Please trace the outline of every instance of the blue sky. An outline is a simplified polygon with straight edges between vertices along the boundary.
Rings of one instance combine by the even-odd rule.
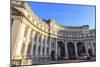
[[[93,6],[87,6],[79,5],[65,4],[59,4],[49,3],[45,3],[31,2],[27,2],[28,4],[36,15],[40,18],[43,19],[52,19],[59,23],[59,24],[71,26],[75,26],[88,25],[90,26],[90,30],[91,29],[95,28],[95,7]]]

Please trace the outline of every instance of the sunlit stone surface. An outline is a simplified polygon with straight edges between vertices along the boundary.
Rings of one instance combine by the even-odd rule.
[[[96,37],[95,33],[95,29],[90,30],[88,25],[78,26],[79,27],[71,26],[65,26],[59,25],[56,21],[51,19],[47,20],[42,20],[35,14],[34,13],[26,3],[22,2],[20,2],[12,1],[11,4],[12,4],[11,9],[11,64],[20,65],[30,65],[39,64],[39,62],[41,62],[48,63],[45,61],[57,63],[56,61],[62,62],[59,60],[64,60],[64,62],[66,62],[65,60],[83,60],[81,59],[86,60],[87,58],[85,57],[90,56],[92,57],[90,58],[95,58],[96,52],[96,43],[95,39]],[[51,52],[54,51],[55,53],[55,57],[54,61],[51,61]]]

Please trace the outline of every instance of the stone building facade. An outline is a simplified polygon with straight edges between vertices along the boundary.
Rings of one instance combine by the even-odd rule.
[[[51,59],[51,51],[54,50],[55,52],[55,59],[57,60],[59,58],[69,59],[71,58],[75,59],[80,59],[84,54],[89,55],[89,48],[92,52],[92,55],[95,56],[96,54],[96,38],[95,29],[90,30],[88,25],[78,26],[64,26],[59,24],[55,21],[51,19],[47,20],[40,19],[31,9],[25,2],[17,1],[12,1],[11,4],[11,64],[22,65],[30,65],[35,63],[35,61],[50,61]]]

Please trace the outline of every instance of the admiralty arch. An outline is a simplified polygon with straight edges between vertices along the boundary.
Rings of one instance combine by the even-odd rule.
[[[21,65],[30,65],[34,63],[34,61],[47,61],[51,60],[51,51],[54,50],[55,52],[55,59],[57,60],[58,58],[69,59],[80,59],[84,54],[89,55],[89,50],[91,50],[92,56],[95,56],[96,54],[96,38],[95,29],[89,29],[89,27],[88,25],[76,26],[65,26],[58,24],[55,20],[51,19],[46,20],[44,19],[39,18],[31,9],[27,4],[27,3],[19,1],[18,2],[14,1],[12,1],[11,4],[11,62],[12,64]]]

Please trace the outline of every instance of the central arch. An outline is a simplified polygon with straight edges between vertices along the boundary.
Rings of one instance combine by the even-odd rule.
[[[65,56],[65,46],[63,42],[61,41],[58,42],[58,47],[59,57],[58,55],[59,59],[63,59]]]
[[[83,42],[78,42],[77,45],[78,56],[84,56],[86,54],[85,45]]]
[[[72,42],[68,42],[67,44],[68,52],[69,59],[75,59],[75,48],[73,43]]]

